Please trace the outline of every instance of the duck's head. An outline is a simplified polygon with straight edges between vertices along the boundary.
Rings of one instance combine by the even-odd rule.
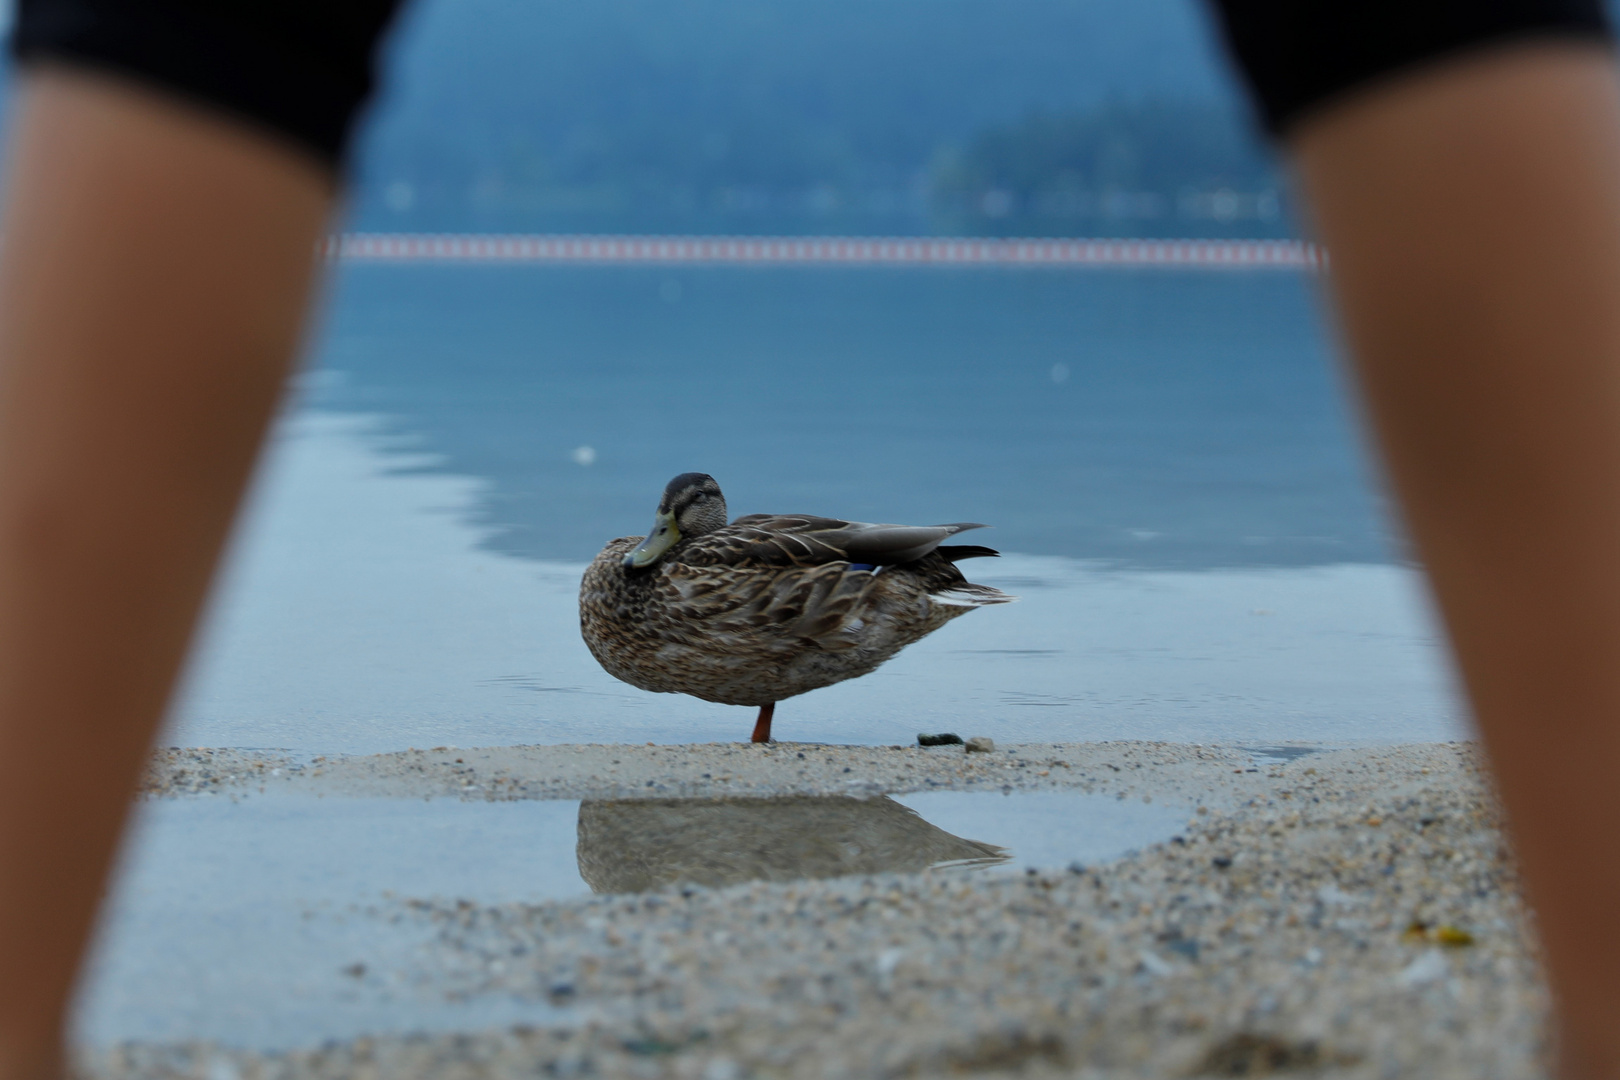
[[[652,565],[683,538],[700,536],[723,527],[728,521],[726,502],[717,483],[710,475],[699,473],[685,473],[674,478],[667,485],[659,504],[653,528],[645,539],[623,558],[623,564],[629,568],[644,568]]]

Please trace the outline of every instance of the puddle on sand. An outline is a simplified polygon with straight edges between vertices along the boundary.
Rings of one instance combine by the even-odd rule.
[[[1309,755],[1323,752],[1325,747],[1301,745],[1277,745],[1273,746],[1248,746],[1239,748],[1248,752],[1256,766],[1285,765]]]
[[[1174,835],[1186,810],[1084,793],[927,792],[895,796],[483,802],[329,797],[192,798],[145,803],[80,997],[75,1034],[85,1043],[196,1038],[258,1048],[305,1045],[367,1033],[452,1030],[562,1020],[568,1011],[493,994],[449,1002],[421,960],[435,932],[401,915],[400,899],[463,898],[482,904],[567,900],[601,892],[643,891],[681,882],[713,885],[942,868],[954,873],[1001,873],[1103,861]]]
[[[580,874],[595,892],[641,892],[685,882],[714,887],[759,880],[780,881],[931,869],[967,872],[1056,868],[1104,861],[1172,835],[1185,815],[1185,810],[1074,792],[1039,792],[1002,795],[977,792],[928,792],[863,798],[848,796],[587,801],[580,805],[577,853]]]
[[[398,897],[469,897],[484,902],[560,899],[588,892],[572,865],[576,803],[465,803],[443,800],[263,797],[240,800],[207,796],[143,803],[88,967],[75,1014],[75,1041],[103,1046],[125,1039],[172,1041],[196,1038],[255,1048],[301,1046],[368,1033],[453,1030],[521,1023],[545,1023],[558,1014],[551,1006],[502,1001],[449,1002],[417,985],[414,959],[431,935],[396,918]],[[380,978],[355,978],[357,962]]]

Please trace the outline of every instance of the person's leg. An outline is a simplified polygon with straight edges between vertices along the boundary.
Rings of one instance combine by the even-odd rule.
[[[1289,138],[1316,224],[1331,253],[1331,284],[1374,427],[1418,551],[1430,574],[1502,792],[1544,943],[1561,1022],[1563,1077],[1620,1077],[1620,601],[1620,93],[1612,57],[1601,46],[1569,43],[1504,47],[1381,83],[1306,117]]]
[[[143,759],[163,710],[227,530],[297,346],[333,192],[332,173],[317,158],[281,141],[158,94],[66,69],[44,67],[21,81],[0,247],[0,974],[0,1079],[47,1077],[56,1071],[64,1004]]]

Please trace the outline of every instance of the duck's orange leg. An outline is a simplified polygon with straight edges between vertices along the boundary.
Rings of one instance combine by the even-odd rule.
[[[771,726],[775,703],[773,702],[762,706],[751,739],[752,743],[767,743],[771,741]]]

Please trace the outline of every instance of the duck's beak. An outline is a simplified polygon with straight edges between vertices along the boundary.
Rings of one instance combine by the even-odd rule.
[[[644,568],[651,565],[681,539],[673,512],[661,511],[656,516],[653,529],[645,539],[623,558],[623,565],[628,568]]]

